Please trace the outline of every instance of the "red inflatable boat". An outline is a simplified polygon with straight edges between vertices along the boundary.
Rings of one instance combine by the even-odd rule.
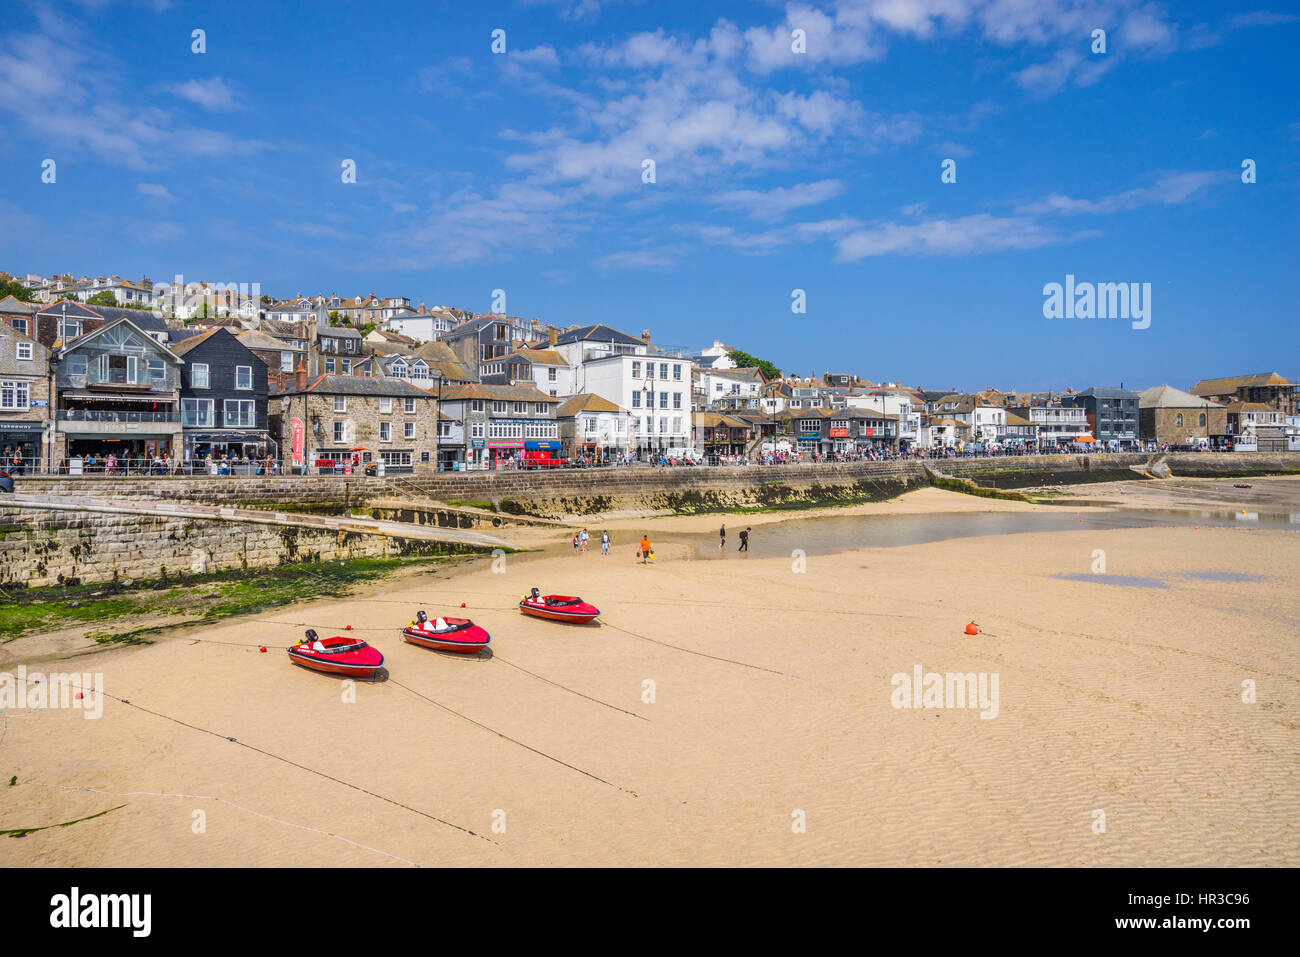
[[[364,677],[374,674],[384,663],[384,655],[359,639],[337,636],[321,639],[313,629],[306,632],[306,638],[287,650],[290,658],[294,663],[310,669],[325,673]]]
[[[541,596],[535,587],[530,594],[521,598],[519,606],[523,613],[541,618],[579,623],[591,622],[600,614],[599,609],[577,597],[552,595]]]
[[[421,610],[417,614],[416,620],[409,623],[402,631],[403,639],[409,643],[438,650],[462,653],[474,653],[490,644],[490,634],[467,618],[439,617],[433,621],[429,620],[425,612]]]

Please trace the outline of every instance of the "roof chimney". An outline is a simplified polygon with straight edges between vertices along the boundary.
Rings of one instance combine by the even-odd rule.
[[[548,330],[548,345],[552,348],[556,347],[558,336],[558,332],[556,328],[553,327]]]
[[[307,382],[307,370],[305,364],[296,371],[296,387],[297,391],[305,391]]]
[[[648,345],[651,340],[651,334],[649,330],[642,330],[641,338],[644,343]]]

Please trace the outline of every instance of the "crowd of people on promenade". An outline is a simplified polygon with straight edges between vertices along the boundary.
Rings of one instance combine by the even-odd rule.
[[[584,453],[563,463],[566,467],[589,468],[763,466],[962,459],[966,458],[1066,454],[1157,453],[1171,450],[1167,443],[1143,442],[1121,449],[1101,443],[1076,444],[1037,449],[1023,444],[950,446],[900,449],[875,445],[837,452],[785,449],[746,455],[736,453],[680,454],[612,450]],[[166,453],[154,455],[118,455],[112,451],[87,454],[79,457],[81,474],[142,475],[211,474],[220,475],[281,475],[281,464],[272,456],[260,457],[226,453],[206,453],[194,459],[181,460]],[[15,475],[44,473],[47,463],[23,455],[19,448],[0,449],[0,467]],[[536,467],[520,455],[493,461],[492,469],[513,470]],[[56,471],[64,475],[73,470],[67,458],[57,465]],[[1199,451],[1230,451],[1230,449],[1202,445]],[[359,458],[354,456],[352,471],[358,473],[363,469]],[[376,474],[373,466],[365,468],[366,474]]]
[[[186,460],[175,458],[168,453],[145,455],[118,455],[112,451],[80,455],[81,474],[128,475],[186,475],[190,474],[243,475],[280,475],[280,465],[273,456],[262,457],[209,453],[197,458]],[[71,471],[69,461],[64,461],[58,471],[65,473]]]

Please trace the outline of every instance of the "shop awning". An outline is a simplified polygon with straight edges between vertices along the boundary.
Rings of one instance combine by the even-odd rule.
[[[1074,436],[1072,439],[1073,442],[1086,444],[1095,442],[1095,438],[1088,436]]]

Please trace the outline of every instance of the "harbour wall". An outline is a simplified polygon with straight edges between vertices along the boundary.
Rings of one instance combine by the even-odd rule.
[[[258,524],[212,519],[28,508],[0,507],[0,589],[165,580],[235,569],[249,570],[288,564],[346,559],[450,554],[471,549],[425,538],[407,538],[397,535]]]

